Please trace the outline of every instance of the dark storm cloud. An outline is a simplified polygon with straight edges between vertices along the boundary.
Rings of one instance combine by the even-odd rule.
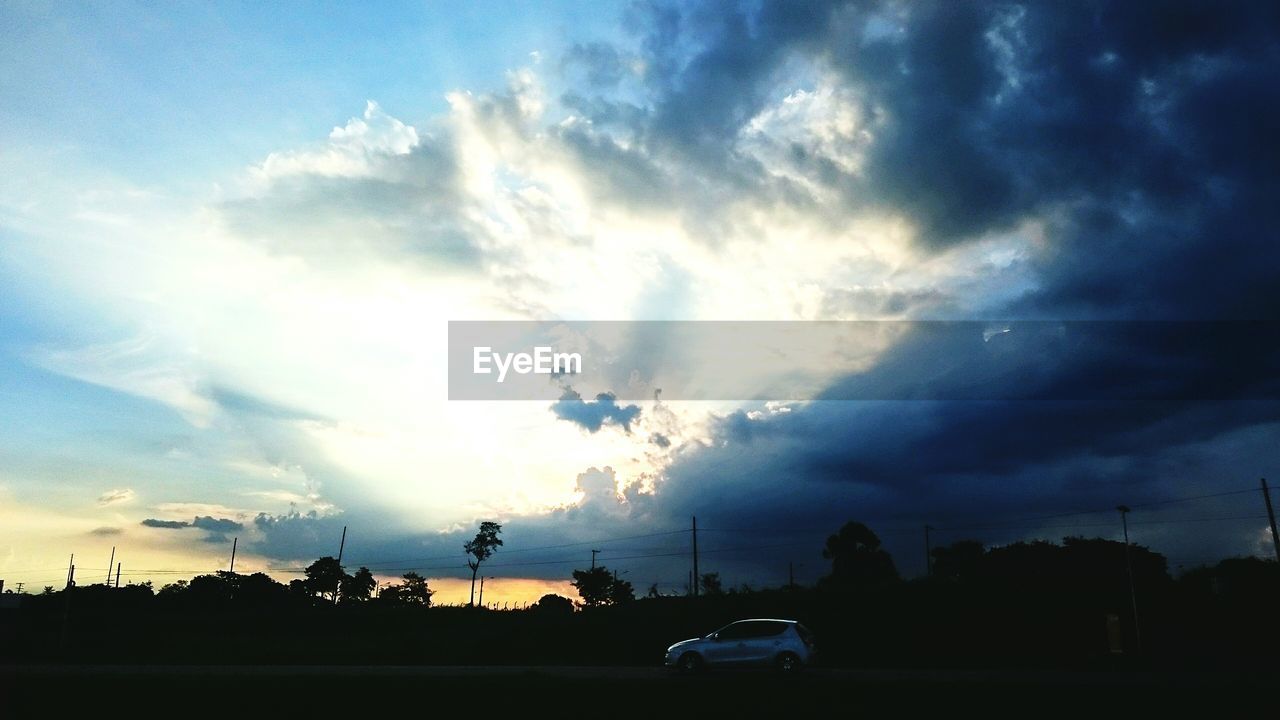
[[[258,551],[275,558],[312,558],[324,555],[337,556],[333,540],[340,537],[344,527],[351,518],[335,515],[322,516],[313,511],[306,513],[293,512],[286,514],[276,515],[261,513],[254,518],[253,524],[262,536],[255,544]],[[376,528],[380,525],[375,521],[368,527]]]
[[[1089,320],[1274,320],[1280,307],[1276,285],[1280,142],[1280,7],[1262,2],[1078,3],[766,3],[690,5],[650,4],[636,11],[643,92],[634,98],[616,92],[620,51],[592,45],[570,59],[598,81],[563,97],[564,104],[626,142],[576,126],[554,132],[593,174],[594,192],[636,205],[672,202],[713,239],[727,199],[752,198],[807,208],[806,190],[769,174],[737,145],[744,123],[808,82],[790,71],[798,60],[832,70],[868,117],[884,117],[856,175],[799,146],[789,157],[814,182],[843,198],[828,220],[836,226],[863,212],[898,212],[917,225],[921,250],[940,253],[1035,218],[1043,223],[1044,246],[1027,259],[1035,285],[990,317]],[[974,537],[992,544],[1027,536],[1116,535],[1114,506],[1252,486],[1280,463],[1275,331],[1224,324],[1208,336],[1177,323],[1116,325],[1093,343],[1025,346],[1019,334],[923,341],[909,334],[870,370],[835,381],[821,403],[729,414],[714,423],[708,440],[677,446],[652,495],[605,488],[572,507],[506,520],[510,549],[680,530],[696,514],[705,532],[703,570],[720,570],[729,582],[781,582],[788,562],[803,563],[802,581],[822,573],[821,539],[848,519],[866,519],[883,537],[908,575],[922,569],[922,525],[941,527],[935,543]],[[1193,517],[1245,517],[1243,521],[1145,526],[1137,540],[1179,558],[1253,552],[1259,529],[1255,496],[1233,496],[1140,511],[1155,522]],[[329,553],[348,518],[293,515],[254,521],[284,556]],[[673,535],[608,545],[615,557],[676,552],[674,559],[621,560],[635,583],[684,577],[687,535]],[[874,314],[944,306],[953,317],[968,301],[927,290],[891,296],[830,287],[829,302]],[[592,433],[613,422],[628,430],[640,408],[568,393],[551,409]],[[466,531],[444,535],[383,537],[370,559],[457,554]],[[946,342],[981,343],[1002,362],[966,362],[974,352],[948,352]],[[511,566],[503,573],[565,577],[566,566]],[[868,386],[899,402],[836,401],[866,395]],[[1101,513],[1050,521],[1024,519],[1083,510]],[[586,567],[589,552],[557,549]],[[596,469],[590,487],[604,487]]]
[[[207,531],[203,541],[207,543],[223,543],[231,536],[228,534],[244,529],[244,524],[225,518],[216,518],[209,516],[197,516],[191,523],[192,527]]]
[[[171,521],[147,518],[143,520],[140,524],[147,527],[166,529],[178,529],[190,527],[191,523],[184,521]]]
[[[1276,310],[1275,293],[1267,292],[1265,262],[1278,215],[1273,202],[1280,151],[1272,140],[1280,129],[1280,68],[1276,44],[1280,12],[1272,3],[1174,2],[1155,8],[1131,3],[775,3],[681,7],[651,5],[636,15],[649,34],[642,43],[649,103],[623,123],[637,141],[628,152],[668,160],[676,177],[667,178],[696,217],[736,193],[805,206],[794,185],[770,175],[734,145],[741,127],[765,107],[810,81],[792,73],[796,58],[834,70],[856,98],[865,116],[885,117],[856,176],[797,146],[793,158],[811,179],[845,194],[847,212],[882,210],[904,214],[917,225],[923,245],[941,249],[988,233],[1003,231],[1032,216],[1051,219],[1052,251],[1038,263],[1044,286],[1012,311],[1023,316],[1268,317]],[[606,94],[569,97],[576,110],[617,123],[620,100]],[[646,186],[634,177],[612,179],[619,195]],[[602,64],[609,54],[598,49],[589,55]]]
[[[206,531],[202,541],[209,543],[219,543],[225,541],[228,537],[228,533],[244,529],[243,524],[230,519],[207,516],[197,516],[191,521],[171,521],[147,518],[143,520],[140,524],[146,527],[161,529],[177,529],[194,528]]]
[[[593,401],[584,401],[579,393],[567,388],[561,398],[551,406],[552,412],[559,418],[573,423],[592,433],[599,431],[606,424],[617,425],[629,434],[633,422],[639,417],[641,410],[636,404],[621,406],[616,403],[616,397],[610,393],[599,393]]]
[[[562,60],[562,66],[568,69],[582,69],[588,84],[599,87],[610,87],[616,85],[628,72],[624,59],[617,49],[610,45],[596,42],[576,44],[569,49]]]
[[[885,117],[857,174],[844,173],[823,158],[796,147],[790,158],[816,183],[842,193],[846,214],[883,210],[901,213],[918,226],[921,248],[939,252],[1035,218],[1043,220],[1047,247],[1030,261],[1036,287],[994,313],[1015,318],[1272,320],[1280,306],[1276,283],[1280,149],[1280,9],[1269,3],[923,3],[751,3],[737,7],[652,5],[640,14],[650,29],[643,46],[651,104],[630,122],[637,146],[654,157],[680,157],[680,173],[696,175],[709,195],[744,192],[804,206],[735,144],[745,122],[799,86],[786,69],[798,58],[835,71],[867,116]],[[870,387],[920,390],[918,402],[821,402],[776,415],[733,414],[718,422],[713,443],[681,453],[655,500],[672,515],[708,510],[723,523],[757,526],[776,536],[860,516],[923,523],[931,518],[1115,504],[1117,497],[1164,497],[1196,482],[1219,487],[1236,470],[1242,483],[1280,459],[1266,438],[1280,416],[1276,390],[1277,335],[1264,327],[1222,326],[1214,338],[1174,322],[1166,326],[1119,325],[1093,343],[1025,353],[1014,364],[948,362],[958,357],[909,336],[870,372],[838,380],[825,397],[866,397]],[[834,287],[830,302],[884,312],[964,304],[926,291],[912,297],[864,298]],[[576,98],[576,109],[609,111],[612,123],[624,116],[604,99]],[[1239,552],[1241,535],[1226,534],[1214,540]],[[1000,401],[981,401],[992,385],[1001,386]],[[998,337],[992,346],[1017,346],[1017,338]]]
[[[191,526],[197,528],[206,530],[211,532],[222,533],[243,529],[243,524],[226,518],[216,518],[209,516],[198,516],[192,521]]]

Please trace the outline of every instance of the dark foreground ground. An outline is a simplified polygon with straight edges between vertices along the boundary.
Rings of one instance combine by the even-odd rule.
[[[1229,717],[1273,713],[1280,698],[1280,675],[1275,672],[1015,671],[812,669],[797,677],[779,677],[769,672],[712,673],[696,677],[677,676],[661,668],[629,667],[218,666],[10,666],[0,668],[0,717],[61,717],[70,711],[133,707],[154,717],[176,714],[252,717],[297,717],[301,714],[428,717],[458,711],[489,718],[532,713],[541,708],[565,717],[682,717],[726,713],[742,715],[910,716],[961,711],[1003,715],[1151,716],[1154,712]]]

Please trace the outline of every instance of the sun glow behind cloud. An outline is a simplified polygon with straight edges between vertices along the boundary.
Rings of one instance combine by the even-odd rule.
[[[242,525],[245,568],[305,560],[350,522],[368,548],[456,546],[453,536],[480,518],[500,517],[550,543],[599,537],[616,527],[670,526],[694,507],[737,507],[739,495],[812,520],[815,509],[889,496],[904,479],[869,460],[955,437],[969,438],[975,419],[964,414],[948,435],[948,413],[912,407],[875,420],[865,407],[817,408],[641,401],[635,423],[587,426],[540,403],[447,403],[444,345],[448,320],[751,320],[1225,316],[1267,307],[1258,269],[1224,265],[1264,254],[1247,240],[1271,235],[1230,219],[1253,217],[1256,151],[1239,149],[1197,106],[1235,112],[1234,86],[1262,87],[1246,48],[1197,47],[1152,59],[1150,42],[1122,16],[1080,35],[1107,51],[1082,66],[1059,30],[1077,21],[1047,5],[1008,13],[979,5],[895,6],[862,12],[768,5],[686,15],[674,30],[649,17],[598,43],[502,50],[521,61],[477,85],[446,87],[396,65],[296,113],[275,100],[280,125],[209,126],[170,116],[192,153],[156,152],[171,167],[148,172],[101,150],[103,142],[169,105],[141,97],[91,138],[18,124],[33,140],[0,147],[0,265],[5,273],[0,341],[20,399],[6,467],[7,513],[51,518],[47,545],[127,543],[213,570],[225,554],[194,528],[140,528],[143,518],[178,523],[217,513]],[[1029,443],[1028,477],[1089,473],[1090,447],[1067,447],[1049,430]],[[894,356],[903,338],[886,334],[843,362],[805,370],[832,382]],[[1235,279],[1219,287],[1187,272],[1205,263]],[[1210,234],[1235,249],[1208,256],[1194,243]],[[980,470],[947,468],[939,450],[938,485]],[[227,155],[220,163],[191,162],[213,148]],[[406,107],[406,85],[431,100]],[[1134,473],[1152,459],[1133,451]]]
[[[312,508],[333,514],[357,497],[384,509],[389,525],[406,529],[453,528],[476,517],[525,515],[575,502],[573,477],[591,465],[612,464],[620,485],[652,488],[673,451],[650,445],[649,407],[634,432],[586,433],[572,424],[554,422],[538,403],[446,404],[443,334],[448,319],[546,317],[582,319],[805,319],[885,317],[881,308],[844,307],[828,288],[850,286],[903,291],[964,283],[976,269],[953,262],[931,264],[913,248],[912,229],[903,219],[869,215],[833,226],[816,213],[745,198],[720,209],[717,236],[708,236],[676,207],[637,206],[625,187],[602,187],[562,130],[567,127],[607,145],[616,141],[546,103],[534,69],[512,71],[507,91],[493,95],[449,94],[449,113],[420,130],[388,114],[374,102],[312,147],[276,151],[210,196],[175,200],[131,192],[129,212],[101,221],[114,199],[84,192],[70,221],[33,212],[32,221],[56,223],[45,243],[10,250],[36,258],[75,289],[74,306],[100,308],[93,321],[115,329],[90,346],[64,343],[34,349],[27,359],[46,370],[170,406],[196,431],[239,435],[232,454],[206,458],[234,475],[205,497],[232,491],[264,512],[282,512],[280,489],[243,470],[256,465],[306,467]],[[805,142],[830,155],[874,139],[851,108],[836,111],[840,92],[825,86],[809,91],[799,87],[750,122],[739,140],[747,154],[767,163],[780,143]],[[675,445],[704,436],[707,419],[732,407],[675,404],[664,411],[678,424]],[[481,260],[441,266],[432,259],[453,234],[463,235]],[[434,203],[433,191],[454,194],[440,223],[416,228],[414,202]],[[334,203],[345,207],[339,229],[294,221]],[[246,409],[218,401],[223,388],[262,405]],[[156,487],[145,494],[151,503],[189,500]],[[1022,239],[1015,234],[991,242],[1021,253]],[[660,174],[686,172],[664,159],[652,158]]]

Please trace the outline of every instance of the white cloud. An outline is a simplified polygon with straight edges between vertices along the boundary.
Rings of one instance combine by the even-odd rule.
[[[195,198],[194,209],[177,202],[141,199],[105,240],[98,222],[68,223],[40,252],[55,271],[71,278],[76,307],[94,308],[103,343],[42,349],[31,357],[44,368],[176,408],[202,438],[174,462],[209,463],[235,479],[198,496],[211,502],[156,505],[163,517],[250,517],[260,509],[219,505],[230,496],[322,513],[377,506],[390,527],[445,527],[495,513],[506,516],[565,506],[578,498],[582,468],[609,466],[616,496],[652,491],[681,447],[704,440],[711,414],[732,409],[721,405],[646,403],[634,432],[585,435],[535,403],[448,403],[444,351],[447,320],[552,317],[583,319],[806,319],[898,316],[874,305],[841,305],[837,292],[854,287],[873,294],[935,290],[942,296],[983,295],[969,284],[992,254],[957,254],[943,264],[915,246],[912,225],[901,218],[845,215],[837,225],[824,218],[845,208],[818,194],[816,209],[729,192],[713,207],[693,191],[656,205],[635,202],[648,170],[612,184],[595,174],[610,159],[594,157],[565,136],[533,70],[512,72],[509,91],[499,95],[451,94],[449,112],[432,120],[429,137],[372,104],[314,148],[281,149],[253,167],[243,197]],[[744,126],[738,142],[775,174],[793,173],[773,153],[786,142],[804,142],[815,154],[852,164],[874,120],[859,115],[851,93],[833,85],[793,95]],[[699,188],[696,167],[605,137],[586,125],[573,130],[681,187]],[[441,233],[457,233],[478,257],[468,273],[434,264],[431,253]],[[214,400],[219,386],[297,414],[259,418]],[[893,339],[885,338],[856,360],[867,363]],[[240,223],[248,206],[254,215],[253,233]],[[1017,248],[1022,235],[990,241]]]
[[[344,126],[334,128],[329,135],[328,142],[316,148],[272,153],[260,164],[250,169],[252,176],[260,182],[266,183],[289,176],[310,174],[337,177],[364,177],[376,174],[385,158],[409,154],[419,144],[420,138],[415,128],[385,113],[376,102],[369,100],[362,117],[350,119]]]
[[[120,488],[106,491],[97,498],[97,503],[104,506],[127,503],[131,501],[136,497],[136,493],[131,488]]]
[[[45,369],[93,384],[150,399],[175,408],[195,426],[207,426],[215,410],[215,404],[200,394],[199,386],[201,379],[197,370],[182,363],[174,363],[172,356],[164,353],[156,346],[161,342],[153,335],[131,337],[118,341],[71,349],[46,349],[32,353],[28,359]]]

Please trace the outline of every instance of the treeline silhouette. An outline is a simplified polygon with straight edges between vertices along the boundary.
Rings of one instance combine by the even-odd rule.
[[[1230,559],[1171,578],[1165,557],[1142,546],[1072,536],[1057,544],[1037,540],[990,548],[967,540],[933,549],[930,577],[904,581],[873,531],[859,523],[849,523],[827,539],[823,553],[832,571],[812,588],[724,589],[714,572],[699,578],[700,596],[661,596],[653,587],[643,598],[604,565],[573,572],[577,600],[550,595],[524,609],[497,612],[480,607],[433,607],[428,580],[412,572],[379,591],[367,567],[348,573],[334,557],[320,558],[305,569],[305,576],[283,585],[266,574],[219,572],[155,588],[149,583],[122,586],[88,585],[23,596],[20,609],[0,612],[0,652],[8,662],[426,664],[656,664],[671,642],[702,635],[744,616],[800,619],[816,633],[822,663],[843,666],[1085,666],[1133,663],[1187,667],[1276,665],[1274,649],[1280,636],[1280,565],[1254,558]]]

